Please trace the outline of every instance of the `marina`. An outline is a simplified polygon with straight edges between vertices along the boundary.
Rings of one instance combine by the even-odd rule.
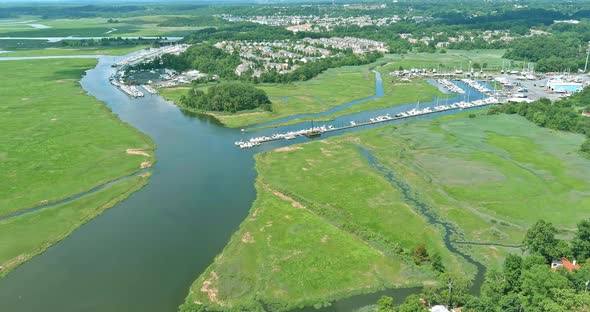
[[[139,53],[126,58],[112,65],[114,67],[123,67],[145,61],[155,58],[164,54],[172,54],[177,55],[185,51],[191,45],[183,44],[176,45],[171,45],[158,48],[153,48],[144,50]]]
[[[446,89],[450,92],[460,94],[465,94],[465,90],[464,90],[456,85],[450,80],[446,79],[438,79],[437,82]]]
[[[312,127],[305,129],[295,130],[283,133],[276,133],[269,136],[260,136],[251,138],[245,141],[237,141],[233,144],[242,149],[246,149],[255,147],[267,142],[279,140],[291,140],[301,136],[312,137],[320,136],[321,134],[335,131],[339,131],[348,129],[397,120],[399,120],[441,112],[488,106],[501,103],[496,98],[488,97],[488,98],[467,102],[462,101],[448,105],[439,105],[432,107],[428,107],[421,109],[414,108],[407,111],[398,113],[393,116],[387,114],[369,118],[369,120],[360,122],[350,121],[349,125],[338,127],[331,125],[325,125],[314,127],[312,122]]]

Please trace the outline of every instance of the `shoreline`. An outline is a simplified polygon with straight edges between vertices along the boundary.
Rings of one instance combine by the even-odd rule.
[[[125,192],[113,197],[103,204],[93,209],[93,213],[83,216],[78,226],[70,228],[59,237],[55,239],[46,242],[44,245],[30,253],[19,256],[0,265],[0,279],[2,279],[28,261],[37,256],[42,254],[49,249],[75,232],[80,227],[97,217],[98,217],[107,210],[113,207],[119,203],[125,200],[139,190],[147,185],[150,177],[152,173],[148,171],[147,172],[133,176],[123,181],[128,181],[131,179],[137,178],[137,182],[129,187]],[[110,190],[108,187],[80,197],[80,199],[87,198],[99,193],[103,190],[106,191]],[[15,216],[9,219],[0,219],[0,223],[10,222],[15,218],[28,216],[30,214],[24,214]],[[68,204],[72,202],[68,202],[48,207],[49,208],[66,208],[59,206]],[[114,186],[120,186],[120,184],[115,184]]]

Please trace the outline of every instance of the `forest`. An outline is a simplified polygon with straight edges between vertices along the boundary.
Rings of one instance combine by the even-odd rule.
[[[470,295],[471,282],[461,274],[440,273],[438,286],[426,287],[421,295],[411,295],[400,305],[396,307],[391,297],[381,297],[377,303],[377,312],[415,312],[428,311],[424,306],[440,304],[451,307],[463,307],[462,311],[473,312],[511,312],[532,311],[547,312],[586,311],[590,303],[590,293],[587,292],[590,279],[590,220],[583,220],[578,223],[574,238],[570,241],[557,238],[558,230],[550,223],[540,219],[528,230],[522,243],[522,255],[514,254],[508,255],[501,268],[488,270],[479,297]],[[551,270],[552,261],[561,260],[563,256],[571,262],[576,261],[577,268],[568,269],[564,266]]]
[[[579,38],[566,34],[549,35],[526,37],[519,38],[510,44],[510,49],[505,53],[504,57],[510,59],[525,61],[536,62],[536,70],[541,72],[577,70],[584,67],[585,57],[586,53],[585,49],[585,43]]]
[[[271,111],[271,102],[264,91],[256,88],[251,84],[236,82],[231,82],[209,87],[206,92],[197,87],[193,87],[186,96],[183,95],[180,99],[181,104],[185,107],[201,111],[215,111],[235,113],[239,111],[260,108],[267,111]]]

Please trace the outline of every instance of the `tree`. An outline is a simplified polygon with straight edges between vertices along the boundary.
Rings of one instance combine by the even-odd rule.
[[[505,312],[519,312],[523,311],[522,306],[522,302],[517,294],[509,294],[505,296],[500,299],[499,304],[499,310]]]
[[[582,144],[580,148],[581,151],[586,153],[590,153],[590,137],[587,137],[585,141]]]
[[[498,302],[505,293],[506,295],[508,286],[504,274],[499,271],[495,269],[490,269],[486,274],[486,278],[484,283],[482,287],[482,297],[490,298],[492,302]]]
[[[419,243],[412,251],[412,253],[414,261],[417,265],[421,265],[422,263],[430,261],[430,258],[427,250],[425,244],[421,243]]]
[[[425,288],[425,296],[430,303],[435,304],[442,304],[454,307],[461,306],[466,303],[469,298],[469,290],[472,284],[471,280],[464,275],[459,273],[447,272],[440,275],[436,288],[432,289]]]
[[[420,312],[429,311],[423,306],[421,298],[417,295],[409,295],[405,300],[403,304],[398,307],[398,312]]]
[[[527,270],[523,271],[521,279],[521,292],[520,294],[523,299],[525,307],[526,307],[534,311],[538,309],[542,311],[542,307],[547,304],[550,299],[552,302],[552,294],[551,290],[556,288],[565,289],[569,289],[571,285],[567,277],[559,272],[553,272],[547,265],[543,264],[544,265],[536,265]]]
[[[377,302],[377,311],[380,312],[394,312],[395,310],[394,301],[392,297],[386,296],[381,296]]]
[[[442,261],[442,258],[440,254],[438,253],[434,253],[431,258],[432,266],[433,270],[440,273],[444,273],[446,270],[446,269]]]
[[[509,254],[506,258],[504,263],[503,272],[504,277],[506,282],[506,293],[514,292],[518,292],[520,289],[520,279],[522,267],[522,259],[520,256],[513,254]]]
[[[564,250],[564,245],[557,239],[555,237],[557,230],[552,224],[543,220],[540,220],[527,231],[523,244],[523,249],[531,253],[537,253],[544,257],[547,263],[551,262],[552,259],[561,257],[566,250]]]
[[[462,311],[469,312],[496,312],[498,302],[488,297],[482,296],[480,297],[470,297],[462,308]]]

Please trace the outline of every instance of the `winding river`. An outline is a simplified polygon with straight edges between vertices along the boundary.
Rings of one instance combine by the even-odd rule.
[[[98,65],[82,78],[81,85],[90,94],[102,101],[123,120],[150,136],[157,143],[156,162],[149,184],[124,201],[78,229],[70,236],[21,266],[0,281],[0,311],[155,311],[175,311],[184,300],[190,285],[222,249],[248,213],[255,196],[254,181],[256,177],[253,154],[283,146],[304,142],[307,138],[271,142],[250,150],[240,150],[232,143],[243,138],[309,127],[308,123],[250,132],[244,134],[237,129],[227,129],[209,117],[182,112],[176,106],[157,95],[147,95],[143,98],[131,99],[107,81],[114,70],[110,65],[124,57],[103,56],[99,60]],[[418,288],[391,290],[339,300],[325,311],[349,311],[355,308],[374,303],[381,294],[393,295],[398,303]],[[324,124],[343,125],[352,120],[359,121],[387,113],[394,114],[416,106],[408,105],[343,116]],[[368,99],[357,100],[343,105],[347,107],[382,95],[380,76],[377,72],[376,94]],[[356,128],[321,136],[324,138],[361,129]],[[414,118],[426,118],[453,113],[449,111]],[[471,89],[471,100],[482,98],[481,94]],[[457,97],[448,100],[449,104],[462,99]],[[383,125],[369,125],[361,128],[379,127]],[[422,103],[421,107],[432,106],[432,103]]]

